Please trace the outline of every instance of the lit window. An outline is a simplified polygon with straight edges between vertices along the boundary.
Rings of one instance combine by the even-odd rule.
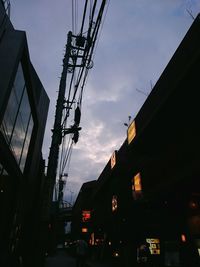
[[[142,195],[142,186],[141,177],[140,173],[137,173],[132,179],[132,193],[134,198],[137,199],[141,197]]]
[[[115,212],[117,210],[118,206],[117,196],[115,194],[112,198],[112,212]]]
[[[111,168],[112,170],[115,165],[116,163],[116,151],[114,151],[111,157]]]
[[[89,241],[90,245],[94,246],[95,244],[95,238],[94,233],[91,233],[91,236]]]
[[[142,191],[141,178],[140,173],[139,173],[135,175],[134,178],[134,190],[137,191]]]
[[[181,240],[182,242],[186,242],[186,237],[183,233],[181,236]]]

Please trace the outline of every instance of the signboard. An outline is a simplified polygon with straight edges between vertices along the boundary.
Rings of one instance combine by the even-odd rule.
[[[135,137],[136,135],[136,128],[135,121],[133,121],[128,128],[127,134],[128,144],[130,144]]]
[[[154,255],[159,255],[160,253],[160,240],[155,238],[148,238],[147,237],[146,242],[149,243],[149,249],[151,254]]]
[[[91,211],[89,210],[83,210],[82,213],[82,222],[85,222],[90,221],[91,217]]]

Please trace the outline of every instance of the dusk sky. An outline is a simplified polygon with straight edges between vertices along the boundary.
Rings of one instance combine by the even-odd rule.
[[[145,100],[158,79],[191,25],[195,16],[200,12],[200,0],[109,0],[107,12],[94,58],[94,66],[90,71],[87,83],[84,90],[82,109],[81,128],[79,141],[73,148],[72,156],[65,193],[65,200],[71,201],[72,196],[74,200],[83,182],[97,179],[110,157],[113,151],[119,149],[126,137],[126,128],[123,123],[128,122],[129,115],[134,119]],[[36,0],[32,1],[22,0],[11,1],[11,20],[16,30],[26,31],[31,60],[50,99],[50,106],[43,148],[43,156],[47,164],[55,111],[55,107],[59,85],[59,77],[61,76],[63,55],[68,33],[72,28],[72,0]],[[78,0],[80,7],[78,17],[81,21],[83,0]]]

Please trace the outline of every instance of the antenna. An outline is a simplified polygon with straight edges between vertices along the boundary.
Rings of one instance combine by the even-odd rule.
[[[136,91],[139,91],[137,92],[144,94],[142,95],[148,96],[148,93],[144,92],[145,91],[140,90],[137,88],[136,87]]]
[[[193,15],[191,10],[187,9],[186,10],[193,20],[195,20],[195,19]]]

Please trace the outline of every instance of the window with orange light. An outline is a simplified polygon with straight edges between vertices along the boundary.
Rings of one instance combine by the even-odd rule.
[[[181,240],[182,242],[186,242],[186,238],[185,234],[182,234],[181,236]]]
[[[116,164],[116,151],[114,151],[111,157],[111,169],[113,169]]]
[[[142,197],[142,185],[140,172],[136,174],[132,179],[132,194],[135,199],[138,199]]]
[[[118,203],[117,196],[115,195],[113,195],[112,200],[112,212],[115,212],[116,211],[118,207]]]
[[[134,178],[134,191],[142,191],[141,177],[140,173],[139,173],[135,175]]]

